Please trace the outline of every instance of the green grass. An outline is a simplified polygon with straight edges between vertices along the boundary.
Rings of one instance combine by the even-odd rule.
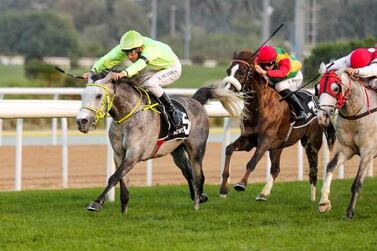
[[[121,215],[118,201],[114,203],[107,202],[100,213],[86,212],[85,205],[98,195],[101,189],[7,192],[0,193],[0,250],[373,250],[377,244],[376,233],[377,198],[376,194],[377,178],[368,178],[359,198],[355,217],[350,221],[343,216],[349,201],[351,180],[334,181],[332,188],[332,200],[333,210],[325,214],[318,213],[316,204],[309,200],[309,185],[305,182],[277,183],[268,202],[256,202],[254,198],[264,184],[250,184],[247,191],[243,193],[232,191],[227,199],[219,199],[217,186],[206,186],[205,189],[209,195],[209,201],[201,206],[200,211],[194,211],[185,186],[130,187],[131,196],[128,215]]]
[[[209,68],[197,65],[191,66],[183,66],[181,78],[168,87],[181,88],[199,88],[210,83],[214,81],[221,80],[226,76],[226,66],[218,66],[214,68]]]

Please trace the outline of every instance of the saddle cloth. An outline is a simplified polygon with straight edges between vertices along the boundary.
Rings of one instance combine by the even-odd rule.
[[[156,99],[159,104],[158,109],[161,113],[160,118],[160,128],[159,141],[162,140],[165,142],[178,139],[184,139],[188,137],[190,132],[191,126],[191,122],[187,113],[186,109],[178,100],[173,97],[171,97],[171,99],[175,107],[182,112],[183,115],[182,120],[183,125],[181,128],[177,128],[177,129],[172,126],[170,121],[166,110],[164,106],[160,101]]]
[[[299,100],[302,105],[307,116],[306,119],[296,121],[295,119],[296,115],[293,109],[291,107],[291,112],[292,114],[291,119],[291,123],[294,123],[294,127],[300,127],[305,125],[309,122],[314,118],[316,117],[317,108],[319,107],[319,102],[317,98],[311,93],[309,91],[303,90],[299,90],[296,94]]]

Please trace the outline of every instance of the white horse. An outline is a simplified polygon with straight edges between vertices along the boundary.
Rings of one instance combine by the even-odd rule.
[[[331,115],[338,109],[338,115],[336,121],[336,132],[337,138],[335,154],[327,166],[326,176],[323,183],[321,199],[319,203],[319,212],[325,212],[331,210],[331,205],[329,197],[331,182],[334,170],[355,155],[360,155],[360,160],[357,175],[353,183],[351,190],[352,194],[350,203],[346,213],[347,218],[353,218],[356,203],[356,199],[367,173],[368,168],[373,165],[373,159],[377,153],[377,92],[365,87],[361,81],[352,79],[343,69],[339,69],[337,72],[333,71],[325,72],[321,79],[317,88],[320,105],[317,115],[318,121],[321,125],[326,126],[329,124]]]

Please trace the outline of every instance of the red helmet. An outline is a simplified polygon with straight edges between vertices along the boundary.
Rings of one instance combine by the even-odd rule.
[[[261,47],[258,54],[257,61],[259,63],[269,63],[275,61],[275,60],[277,56],[276,50],[271,46],[267,45],[265,45]]]
[[[361,68],[366,66],[369,65],[372,59],[371,54],[368,50],[368,49],[363,48],[359,48],[359,49],[354,50],[351,55],[350,61],[352,69],[353,68]]]

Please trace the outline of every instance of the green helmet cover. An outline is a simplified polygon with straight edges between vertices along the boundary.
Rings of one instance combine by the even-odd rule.
[[[134,30],[130,30],[123,35],[120,41],[120,46],[122,50],[130,50],[134,48],[140,47],[142,46],[144,42],[143,37],[141,34]]]

